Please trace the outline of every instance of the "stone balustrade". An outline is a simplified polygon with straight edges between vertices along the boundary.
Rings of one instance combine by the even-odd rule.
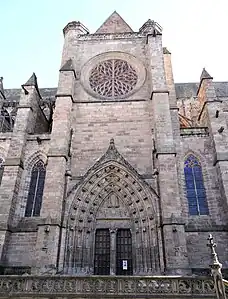
[[[215,293],[213,280],[207,277],[194,277],[162,276],[88,276],[34,276],[26,275],[18,276],[0,276],[0,297],[4,297],[8,296],[12,297],[17,296],[21,297],[40,296],[46,297],[53,296],[63,296],[86,297],[91,298],[97,296],[101,298],[108,297],[112,298],[117,296],[127,298],[137,297],[150,298],[166,297],[179,298],[215,298]]]
[[[180,135],[184,137],[193,136],[203,136],[201,137],[208,136],[209,134],[209,132],[207,127],[193,127],[189,128],[181,128],[180,131]]]

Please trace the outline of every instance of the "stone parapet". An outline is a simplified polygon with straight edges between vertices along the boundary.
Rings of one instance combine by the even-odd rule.
[[[193,136],[198,136],[202,137],[209,136],[209,131],[207,127],[192,127],[190,128],[181,128],[180,131],[180,136],[184,137]]]
[[[32,297],[65,296],[63,297],[72,296],[82,298],[94,298],[95,296],[101,298],[112,298],[116,297],[125,298],[139,297],[146,298],[160,298],[166,296],[170,298],[215,298],[215,292],[213,280],[208,277],[190,277],[168,276],[113,276],[115,277],[107,276],[42,276],[1,276],[0,285],[0,297],[6,297],[6,295],[21,297]]]

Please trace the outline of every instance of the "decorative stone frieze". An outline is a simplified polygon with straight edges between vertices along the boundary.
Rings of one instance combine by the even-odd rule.
[[[157,298],[157,296],[169,296],[181,298],[191,297],[192,298],[215,298],[215,292],[213,280],[202,277],[192,278],[194,277],[174,277],[162,276],[158,277],[154,276],[148,277],[141,277],[137,276],[133,277],[128,276],[124,277],[117,276],[115,277],[105,276],[81,277],[47,276],[2,276],[0,282],[0,297],[5,297],[7,293],[11,296],[22,296],[20,297],[39,296],[44,297],[49,295],[54,296],[65,296],[72,295],[75,297],[82,297],[93,298],[95,294],[101,297],[111,297],[115,295],[127,297],[138,296],[143,296],[151,298]]]

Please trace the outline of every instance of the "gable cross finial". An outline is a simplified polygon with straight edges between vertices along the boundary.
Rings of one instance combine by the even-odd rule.
[[[114,138],[111,138],[110,141],[110,145],[114,145]]]
[[[114,139],[115,138],[111,138],[110,141],[109,147],[105,155],[106,155],[106,158],[111,159],[117,159],[119,156],[119,154],[115,146]]]

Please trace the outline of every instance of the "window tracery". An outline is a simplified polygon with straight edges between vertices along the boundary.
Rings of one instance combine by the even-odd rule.
[[[25,217],[38,216],[40,215],[43,193],[45,178],[46,173],[46,169],[44,164],[40,159],[34,166],[32,170],[28,196],[27,201],[27,203],[25,213]]]
[[[89,81],[90,86],[94,92],[104,97],[111,98],[115,98],[125,96],[131,92],[137,84],[138,78],[136,71],[128,62],[120,59],[110,59],[101,62],[95,66],[92,70],[90,74]]]
[[[184,165],[184,169],[186,188],[188,202],[189,208],[189,214],[192,215],[208,215],[209,213],[205,189],[204,184],[201,164],[199,160],[193,155],[191,153],[185,160]]]
[[[16,115],[17,109],[15,108],[11,110],[11,112],[7,111],[11,109],[7,109],[4,107],[2,107],[0,114],[0,132],[12,132],[14,126]]]

